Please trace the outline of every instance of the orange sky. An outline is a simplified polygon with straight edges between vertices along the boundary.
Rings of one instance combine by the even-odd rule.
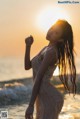
[[[75,46],[78,56],[76,57],[80,57],[80,46],[79,48],[80,40],[80,4],[60,4],[56,3],[59,1],[55,0],[54,1],[52,0],[16,0],[0,0],[0,55],[1,57],[4,56],[24,56],[25,49],[25,45],[24,41],[25,37],[29,36],[30,34],[33,35],[34,39],[34,44],[32,45],[31,52],[31,56],[35,55],[41,48],[48,44],[48,41],[46,41],[45,36],[46,36],[46,32],[43,32],[41,28],[40,29],[38,25],[36,25],[36,19],[39,14],[38,15],[38,10],[40,14],[40,9],[42,12],[43,8],[47,7],[51,5],[54,8],[56,4],[56,8],[59,8],[64,9],[65,14],[67,11],[67,14],[70,20],[70,22],[73,28],[74,34]],[[52,15],[53,16],[55,17],[54,13],[58,14],[57,13],[57,11],[54,11]],[[47,21],[43,22],[44,23]]]

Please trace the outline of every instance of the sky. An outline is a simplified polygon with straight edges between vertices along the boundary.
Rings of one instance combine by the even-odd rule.
[[[57,18],[65,18],[72,26],[74,34],[75,49],[77,53],[77,58],[79,61],[80,55],[80,46],[79,48],[80,40],[80,4],[60,4],[59,5],[58,0],[20,0],[0,0],[0,57],[8,57],[12,56],[16,57],[21,56],[23,57],[25,52],[25,38],[31,35],[34,37],[34,42],[32,46],[31,47],[31,57],[33,56],[41,50],[41,48],[42,48],[49,43],[45,38],[46,36],[47,31],[52,24],[54,24],[55,20],[57,20]]]

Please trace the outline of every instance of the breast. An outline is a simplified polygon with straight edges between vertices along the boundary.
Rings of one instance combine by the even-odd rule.
[[[37,73],[37,71],[38,71],[42,61],[42,55],[36,55],[31,61],[33,73],[33,77],[34,79]],[[45,73],[43,78],[45,82],[45,79],[50,79],[51,78],[56,67],[56,65],[52,66],[49,66]]]
[[[32,68],[33,74],[33,78],[35,78],[37,72],[39,67],[38,59],[37,54],[31,61]]]

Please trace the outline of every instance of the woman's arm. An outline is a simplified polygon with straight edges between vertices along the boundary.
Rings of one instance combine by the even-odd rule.
[[[35,79],[35,83],[33,87],[31,98],[29,105],[29,106],[33,106],[35,102],[37,95],[39,91],[42,79],[45,73],[49,66],[50,65],[56,62],[55,54],[54,49],[51,49],[47,50],[45,55],[44,56],[43,60],[40,66],[36,76]]]
[[[24,66],[25,66],[25,70],[29,70],[31,67],[30,54],[30,52],[31,46],[26,45],[25,51],[25,55],[24,62],[25,63]]]
[[[30,52],[31,46],[33,42],[33,37],[31,36],[27,38],[26,37],[25,42],[26,46],[25,51],[24,64],[25,70],[29,70],[32,66],[31,65],[30,56]]]

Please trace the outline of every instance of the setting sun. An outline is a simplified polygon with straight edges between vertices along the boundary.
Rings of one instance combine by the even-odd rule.
[[[51,25],[55,23],[57,19],[65,19],[69,21],[70,21],[70,17],[68,13],[63,9],[59,7],[48,6],[42,9],[43,10],[38,11],[38,15],[36,17],[36,24],[38,28],[44,31],[47,31]]]

